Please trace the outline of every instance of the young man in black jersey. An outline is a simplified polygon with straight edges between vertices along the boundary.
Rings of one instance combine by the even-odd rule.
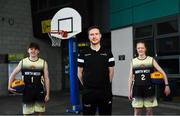
[[[114,64],[115,66],[114,58],[111,51],[108,49],[103,48],[100,43],[101,37],[102,36],[99,27],[95,26],[93,26],[88,29],[88,35],[90,42],[90,47],[87,48],[80,53],[78,57],[78,77],[84,89],[83,90],[82,100],[83,106],[83,114],[86,115],[95,115],[97,110],[98,111],[100,115],[111,115],[112,111],[112,96],[111,83],[113,78],[114,70]]]
[[[40,115],[44,112],[45,112],[45,104],[48,100],[49,102],[49,92],[50,88],[48,72],[48,67],[47,62],[43,59],[39,58],[38,55],[40,51],[39,45],[36,43],[30,43],[27,51],[29,53],[29,57],[25,58],[20,61],[18,65],[11,74],[8,86],[8,90],[12,92],[17,91],[12,88],[11,89],[11,84],[15,79],[17,74],[21,71],[22,73],[22,79],[24,80],[25,86],[24,90],[23,91],[23,114],[26,115],[32,114],[36,112],[39,116]]]
[[[151,82],[150,75],[154,70],[154,68],[158,71],[162,73],[164,76],[165,89],[164,90],[165,95],[167,96],[170,94],[170,90],[167,77],[164,71],[163,70],[153,58],[149,56],[146,56],[146,47],[144,42],[138,42],[136,46],[137,54],[138,52],[138,57],[134,58],[132,62],[130,70],[130,74],[128,84],[128,96],[129,100],[132,100],[132,105],[134,109],[134,115],[141,115],[143,107],[147,108],[146,109],[146,115],[153,115],[153,113],[152,108],[158,105],[155,93],[155,85]]]

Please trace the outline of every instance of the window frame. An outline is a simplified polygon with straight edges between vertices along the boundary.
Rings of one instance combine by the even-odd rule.
[[[140,40],[147,40],[148,38],[152,38],[154,41],[153,45],[154,47],[154,56],[151,57],[154,57],[156,59],[163,59],[161,58],[165,59],[178,58],[179,60],[179,74],[168,74],[167,73],[168,77],[176,78],[180,78],[180,53],[178,56],[177,54],[171,55],[167,55],[159,56],[157,53],[157,40],[161,38],[165,38],[178,36],[180,40],[180,14],[178,15],[164,17],[157,19],[145,22],[139,23],[133,25],[133,48],[135,49],[134,42]],[[157,34],[157,25],[160,23],[171,21],[173,20],[177,20],[178,27],[178,31],[174,33],[172,33],[160,35]],[[140,37],[136,38],[135,34],[136,34],[135,32],[137,28],[142,27],[149,26],[147,25],[152,25],[152,35],[148,36]],[[134,54],[136,53],[135,50],[134,51],[133,49]]]

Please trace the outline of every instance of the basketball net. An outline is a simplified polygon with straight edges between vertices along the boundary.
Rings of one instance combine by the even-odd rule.
[[[61,45],[61,39],[57,38],[53,36],[51,36],[51,33],[48,33],[48,35],[51,40],[52,44],[50,44],[54,47],[60,47]]]
[[[58,31],[51,31],[53,32],[49,32],[48,35],[51,40],[53,48],[54,47],[60,47],[61,45],[61,43],[62,39],[52,36],[50,35],[53,34],[58,34],[62,36],[63,37],[67,37],[68,33],[66,31],[62,31],[56,32]]]

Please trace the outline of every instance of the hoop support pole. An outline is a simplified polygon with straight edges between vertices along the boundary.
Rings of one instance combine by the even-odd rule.
[[[77,71],[77,58],[78,54],[77,47],[77,38],[73,37],[71,38],[69,38],[69,57],[70,73],[70,100],[72,107],[72,109],[68,109],[65,111],[70,112],[79,113],[81,111],[80,104],[79,86],[78,82]]]

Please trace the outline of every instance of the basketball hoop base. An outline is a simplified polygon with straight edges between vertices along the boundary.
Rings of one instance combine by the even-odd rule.
[[[71,113],[80,114],[82,111],[82,109],[80,105],[74,105],[73,104],[72,109],[66,109],[66,112]]]

